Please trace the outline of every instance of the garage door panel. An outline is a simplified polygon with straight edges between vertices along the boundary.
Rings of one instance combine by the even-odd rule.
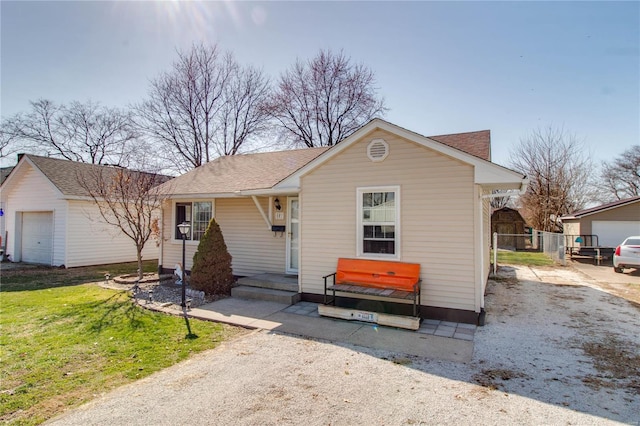
[[[598,236],[599,245],[607,247],[615,247],[621,243],[626,238],[633,235],[640,235],[640,220],[638,221],[592,221],[592,233]]]
[[[22,216],[22,261],[32,263],[51,264],[52,260],[53,234],[53,214],[50,212],[25,212]]]

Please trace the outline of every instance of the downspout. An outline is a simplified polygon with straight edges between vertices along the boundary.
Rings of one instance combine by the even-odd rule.
[[[251,197],[255,204],[263,219],[267,225],[267,229],[270,230],[272,229],[272,225],[269,219],[265,213],[256,196],[252,195]]]
[[[479,314],[478,319],[478,325],[484,325],[484,296],[483,292],[484,252],[483,229],[483,197],[481,187],[477,184],[476,191],[475,204],[478,212],[477,217],[475,237],[476,242],[475,246],[480,248],[476,257],[477,264],[475,270],[476,291],[475,298],[475,302],[476,312]]]

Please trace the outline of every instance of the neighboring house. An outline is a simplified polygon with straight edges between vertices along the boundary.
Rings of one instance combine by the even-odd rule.
[[[0,185],[4,182],[14,168],[15,167],[11,166],[9,167],[4,167],[0,168]]]
[[[506,249],[521,250],[526,248],[527,239],[524,237],[526,225],[525,221],[518,210],[506,207],[494,210],[491,216],[491,232],[499,234],[498,247]]]
[[[182,241],[176,226],[184,220],[192,223],[192,232],[187,243],[186,270],[190,269],[198,241],[212,216],[219,223],[231,256],[234,274],[240,276],[268,273],[297,275],[302,300],[322,301],[323,276],[334,272],[339,257],[393,260],[419,263],[421,267],[423,316],[470,322],[476,322],[484,307],[484,294],[490,266],[490,198],[493,190],[525,190],[525,176],[490,162],[490,136],[488,131],[431,137],[425,137],[376,118],[333,147],[318,148],[222,157],[173,180],[165,189],[173,194],[164,204],[160,268],[170,270],[181,261]],[[401,311],[407,306],[385,305]]]
[[[6,202],[5,198],[0,191],[0,260],[2,260],[2,256],[4,252],[5,240],[5,210],[4,212]],[[0,168],[0,185],[4,182],[11,172],[13,168],[13,166],[9,167],[4,167]]]
[[[12,262],[26,262],[58,266],[72,267],[135,261],[136,253],[134,242],[123,234],[118,228],[105,224],[96,205],[78,181],[78,176],[89,170],[109,167],[25,154],[19,156],[19,162],[0,188],[2,194],[4,215],[8,237],[6,252]],[[155,242],[150,240],[142,253],[145,259],[158,259],[158,248]]]
[[[605,247],[617,247],[627,236],[640,235],[640,196],[604,204],[599,206],[578,211],[562,217],[564,235],[581,236],[583,240],[587,240],[589,235],[597,235],[597,245]],[[596,245],[595,239],[591,245]]]

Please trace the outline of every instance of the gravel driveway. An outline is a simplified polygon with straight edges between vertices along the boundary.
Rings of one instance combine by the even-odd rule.
[[[52,424],[189,425],[220,424],[246,425],[295,424],[317,425],[388,424],[435,424],[450,423],[473,424],[605,424],[619,422],[637,424],[640,410],[640,307],[599,290],[597,283],[568,268],[506,268],[489,284],[487,300],[487,325],[476,331],[474,357],[469,364],[415,358],[401,353],[334,344],[262,331],[256,331],[133,384],[122,387],[54,420]]]

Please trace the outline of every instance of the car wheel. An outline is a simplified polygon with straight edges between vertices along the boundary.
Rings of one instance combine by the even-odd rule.
[[[619,273],[623,273],[623,268],[617,267],[612,268],[614,269],[614,272]]]

